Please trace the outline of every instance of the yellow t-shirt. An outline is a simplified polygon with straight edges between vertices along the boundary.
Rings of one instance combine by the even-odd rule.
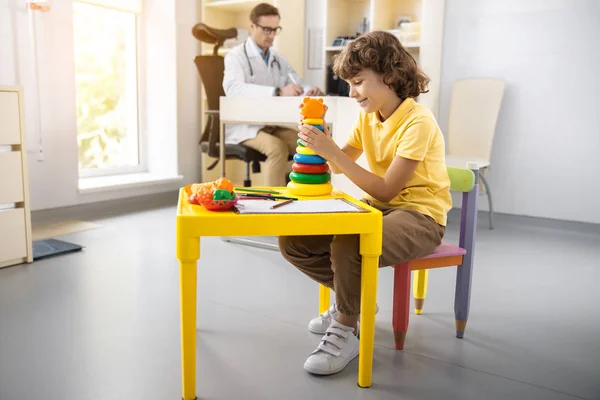
[[[377,204],[394,208],[410,209],[432,217],[439,224],[445,226],[448,211],[453,207],[450,192],[450,182],[445,163],[445,142],[441,131],[430,110],[408,98],[382,123],[377,112],[366,114],[362,111],[348,141],[350,146],[363,150],[371,172],[382,178],[396,156],[419,161],[417,168],[402,191],[388,203],[383,203],[367,195],[368,199]]]

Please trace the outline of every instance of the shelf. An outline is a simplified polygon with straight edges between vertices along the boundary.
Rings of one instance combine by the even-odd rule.
[[[230,50],[231,52],[231,48],[219,48],[218,53],[218,55],[222,56],[226,55]],[[207,49],[209,50],[204,50],[202,53],[202,55],[213,55],[213,49]]]
[[[407,43],[402,43],[402,46],[406,48],[420,48],[420,42],[405,42]]]
[[[341,51],[344,47],[345,46],[326,46],[325,49],[326,52],[337,52]],[[405,42],[407,43],[402,43],[403,47],[408,48],[420,48],[420,43],[418,42]]]
[[[240,12],[250,11],[250,10],[263,1],[257,0],[213,0],[209,2],[205,2],[204,7],[209,8],[216,9],[225,11]]]

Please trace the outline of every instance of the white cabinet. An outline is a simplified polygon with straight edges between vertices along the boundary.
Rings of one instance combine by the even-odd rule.
[[[27,173],[27,158],[24,133],[23,94],[21,88],[0,86],[0,267],[32,261],[32,246],[28,178]]]

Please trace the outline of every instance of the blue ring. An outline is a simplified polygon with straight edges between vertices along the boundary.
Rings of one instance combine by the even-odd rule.
[[[324,127],[321,125],[311,125],[318,129],[324,132]]]
[[[323,158],[317,155],[308,155],[300,154],[296,153],[293,158],[294,162],[300,163],[303,164],[325,164],[327,161]]]

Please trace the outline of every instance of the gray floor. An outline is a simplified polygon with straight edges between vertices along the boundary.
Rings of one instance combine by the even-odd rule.
[[[337,376],[322,378],[307,375],[301,365],[320,339],[308,333],[305,326],[317,308],[318,287],[286,264],[278,253],[209,239],[203,241],[199,273],[197,393],[200,399],[462,399],[600,399],[600,234],[597,227],[540,223],[531,220],[498,216],[495,231],[487,231],[487,218],[480,217],[470,317],[464,341],[454,338],[453,311],[454,269],[432,270],[424,315],[412,316],[405,351],[394,351],[391,325],[392,271],[389,267],[380,272],[373,387],[361,390],[356,384],[357,361]],[[174,257],[174,207],[100,220],[102,228],[62,237],[87,247],[81,252],[0,270],[0,400],[37,399],[67,400],[180,399],[180,367],[178,265]],[[452,217],[447,239],[457,239],[456,217]]]

